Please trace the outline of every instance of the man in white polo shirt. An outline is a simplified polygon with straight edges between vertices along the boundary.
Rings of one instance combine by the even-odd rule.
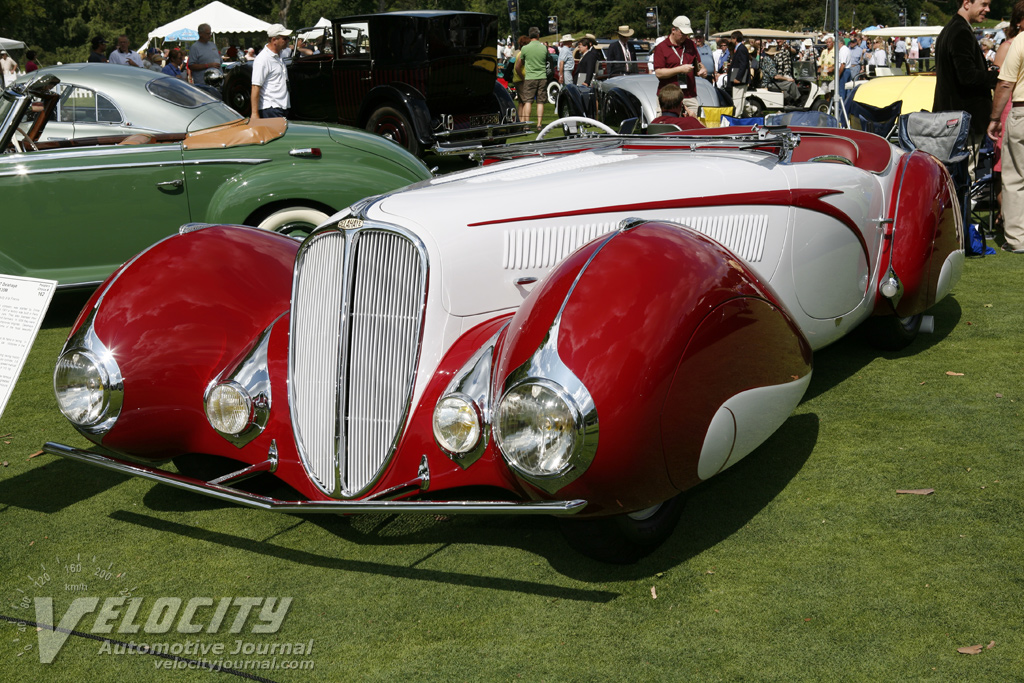
[[[264,118],[287,117],[290,104],[287,70],[279,54],[286,46],[292,31],[279,24],[274,24],[267,30],[268,42],[264,49],[257,55],[253,64],[251,98],[252,119]]]
[[[124,33],[117,38],[117,49],[109,55],[109,63],[114,64],[125,65],[142,68],[142,60],[139,54],[130,48],[129,38]]]

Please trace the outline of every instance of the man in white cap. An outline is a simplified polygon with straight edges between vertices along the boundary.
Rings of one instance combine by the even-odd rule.
[[[559,82],[563,84],[571,83],[575,60],[573,56],[572,45],[574,40],[571,34],[564,34],[560,40],[560,46],[558,56],[557,74]]]
[[[616,31],[617,40],[610,45],[605,52],[605,58],[610,64],[608,70],[610,75],[614,75],[626,73],[638,73],[635,48],[627,40],[634,35],[634,30],[627,25],[620,25]]]
[[[709,79],[715,73],[715,61],[712,49],[706,42],[704,31],[699,28],[695,28],[692,38],[699,56]]]
[[[658,79],[658,91],[672,83],[677,83],[683,92],[683,104],[687,112],[692,116],[696,116],[699,104],[696,86],[696,77],[706,78],[707,73],[694,42],[690,37],[694,33],[689,19],[684,16],[678,16],[674,19],[668,37],[656,46],[653,55],[654,72]]]
[[[801,44],[801,49],[798,57],[798,61],[803,62],[817,62],[817,55],[814,48],[814,42],[809,38],[805,38]]]
[[[280,56],[281,52],[287,44],[292,31],[279,24],[274,24],[267,29],[268,41],[266,46],[257,56],[253,63],[251,97],[251,119],[283,117],[287,117],[290,106],[287,70]]]

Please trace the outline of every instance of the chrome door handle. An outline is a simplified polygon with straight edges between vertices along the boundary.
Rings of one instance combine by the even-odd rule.
[[[170,181],[160,182],[155,185],[159,188],[172,188],[174,189],[182,187],[183,183],[184,182],[180,179]]]

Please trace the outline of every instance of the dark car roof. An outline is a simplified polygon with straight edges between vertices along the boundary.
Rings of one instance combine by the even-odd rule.
[[[335,19],[336,22],[349,22],[358,20],[365,21],[377,17],[398,17],[433,18],[458,15],[497,18],[492,14],[462,11],[426,10],[416,10],[414,11],[396,11],[392,12],[347,16]]]

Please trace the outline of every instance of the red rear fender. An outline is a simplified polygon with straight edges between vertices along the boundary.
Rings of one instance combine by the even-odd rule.
[[[931,155],[918,151],[902,156],[898,188],[892,199],[893,236],[887,243],[887,249],[891,249],[893,269],[903,285],[904,290],[896,309],[896,314],[902,317],[918,314],[930,308],[936,301],[943,275],[943,267],[950,255],[962,248],[963,227],[959,204],[949,175],[944,166]],[[892,306],[879,294],[875,311],[880,314],[892,314]],[[879,279],[885,279],[887,271],[888,251],[882,251],[883,267],[879,269]]]

